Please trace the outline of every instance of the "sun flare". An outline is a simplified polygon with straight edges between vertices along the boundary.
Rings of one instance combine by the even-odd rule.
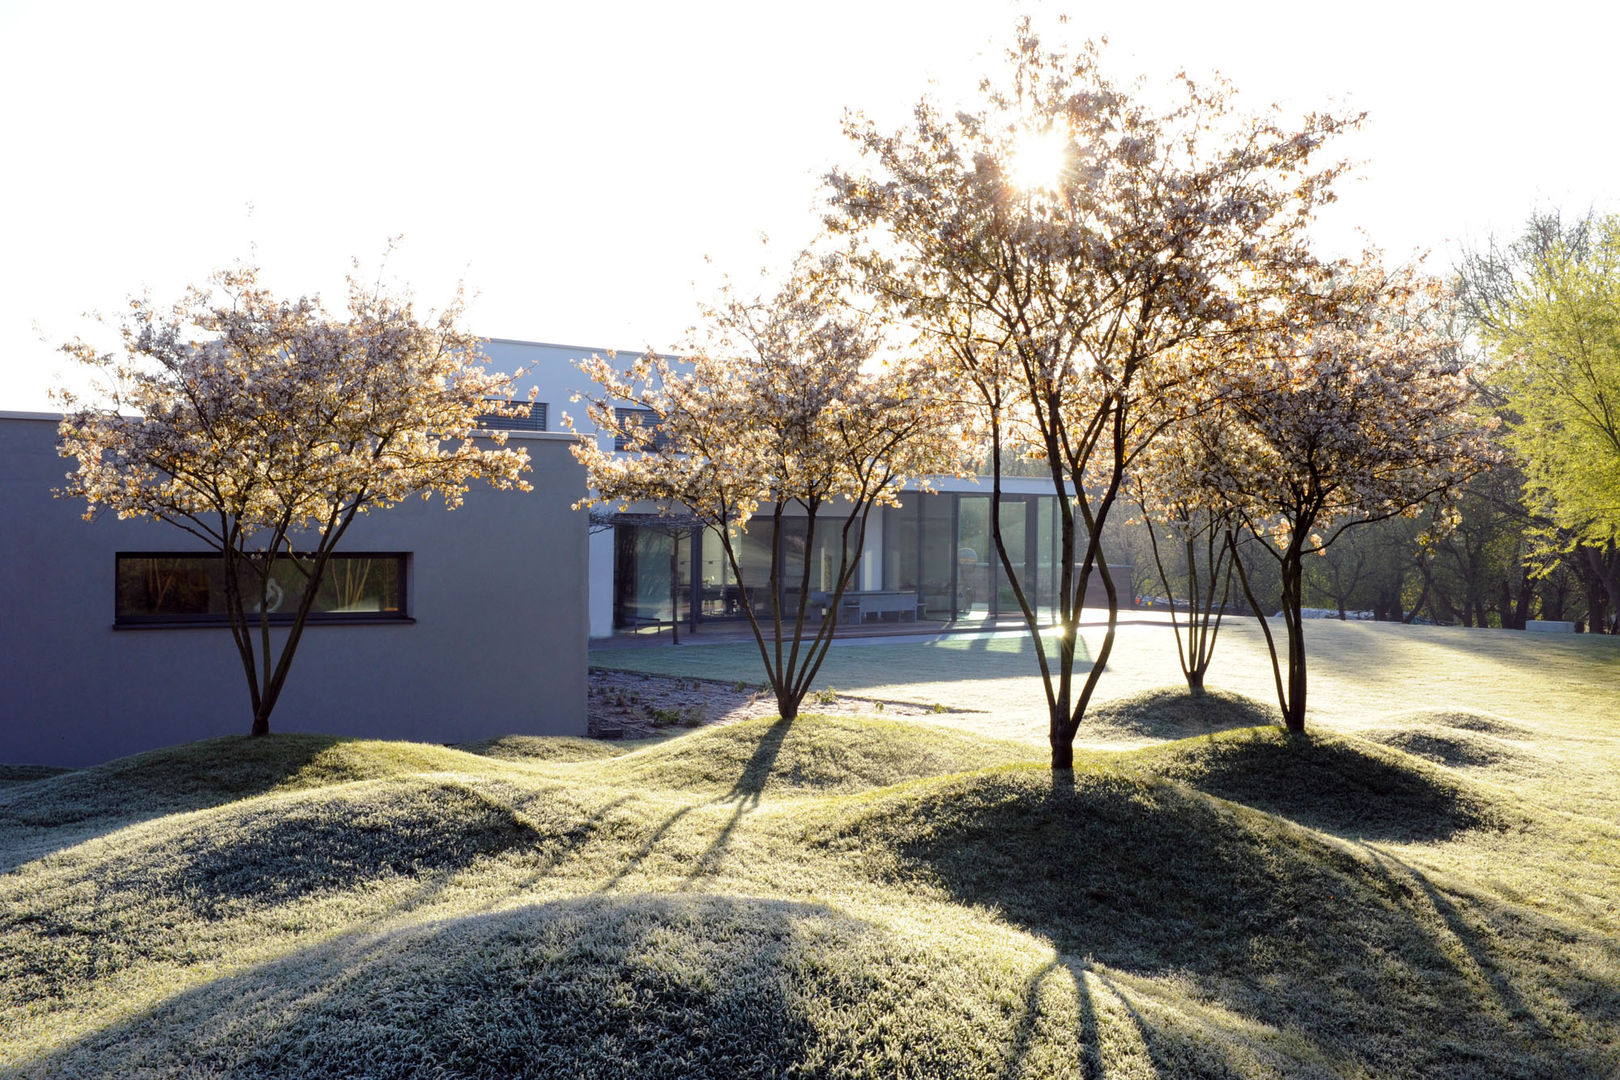
[[[1015,185],[1026,190],[1055,190],[1061,185],[1062,175],[1068,162],[1069,144],[1067,134],[1055,128],[1042,131],[1027,131],[1020,134],[1013,143],[1007,163],[1007,173]]]

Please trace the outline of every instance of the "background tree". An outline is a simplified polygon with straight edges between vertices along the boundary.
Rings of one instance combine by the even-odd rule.
[[[1235,507],[1208,486],[1209,456],[1217,452],[1226,418],[1219,408],[1185,419],[1169,428],[1139,457],[1127,480],[1131,499],[1140,511],[1151,561],[1170,606],[1169,614],[1178,649],[1178,659],[1192,696],[1201,696],[1230,594],[1233,569],[1233,534],[1238,524]],[[1161,531],[1176,549],[1169,561],[1158,537]],[[1186,632],[1184,638],[1176,611],[1178,605],[1186,614]]]
[[[1286,677],[1262,606],[1239,559],[1238,575],[1267,639],[1281,711],[1289,731],[1304,731],[1307,675],[1302,611],[1305,557],[1323,552],[1350,528],[1417,512],[1426,503],[1450,491],[1486,465],[1492,457],[1484,432],[1467,410],[1473,395],[1454,342],[1434,329],[1440,286],[1407,270],[1388,276],[1370,260],[1335,282],[1331,316],[1306,330],[1277,336],[1249,375],[1257,380],[1251,391],[1233,399],[1229,409],[1237,424],[1226,426],[1209,483],[1234,506],[1248,530],[1273,542],[1257,546],[1276,560],[1280,579],[1280,606],[1285,628]]]
[[[598,502],[652,501],[714,529],[737,584],[739,605],[749,622],[783,719],[793,720],[829,648],[840,603],[856,572],[871,509],[893,503],[907,481],[963,472],[966,454],[949,394],[942,393],[935,365],[922,358],[877,361],[884,342],[874,323],[843,301],[843,281],[830,268],[805,257],[775,297],[741,300],[730,294],[705,317],[706,334],[679,363],[649,353],[621,373],[608,359],[592,358],[581,367],[602,389],[589,403],[589,414],[599,430],[623,441],[627,453],[608,451],[590,439],[575,446]],[[838,566],[825,617],[811,626],[811,553],[824,530],[837,531]],[[759,582],[738,557],[741,535],[761,516],[773,526],[766,582]],[[784,579],[782,529],[791,506],[804,512],[805,552],[794,589]],[[615,411],[624,402],[654,416],[650,426]],[[784,613],[783,596],[797,597]]]
[[[1442,536],[1430,538],[1416,555],[1415,564],[1422,581],[1421,599],[1413,608],[1427,610],[1434,621],[1465,626],[1496,626],[1521,629],[1531,613],[1535,591],[1528,535],[1540,526],[1521,503],[1522,477],[1506,456],[1461,487],[1451,511],[1450,526]]]
[[[1207,375],[1284,310],[1277,294],[1314,265],[1303,230],[1343,167],[1312,168],[1312,158],[1348,121],[1314,114],[1295,127],[1233,112],[1229,87],[1179,79],[1175,105],[1157,112],[1103,76],[1092,45],[1073,58],[1044,50],[1025,20],[1010,55],[1010,80],[998,87],[987,81],[978,107],[951,115],[922,102],[910,130],[887,135],[856,115],[846,127],[872,167],[870,173],[835,172],[829,177],[834,227],[856,238],[859,264],[892,311],[921,327],[960,375],[988,423],[993,448],[992,537],[1013,593],[1033,633],[1049,712],[1053,768],[1071,767],[1073,738],[1113,647],[1119,598],[1100,546],[1127,469],[1171,417],[1200,407]],[[1044,461],[1058,507],[1059,636],[1050,648],[1004,547],[999,512],[1003,448]],[[1098,574],[1109,599],[1108,630],[1078,692],[1073,684],[1081,606],[1092,573]]]
[[[1366,524],[1342,535],[1331,547],[1305,563],[1305,604],[1336,611],[1342,621],[1353,611],[1370,616],[1374,621],[1407,622],[1428,603],[1420,561],[1429,553],[1439,531],[1434,528],[1434,515],[1427,511],[1414,518],[1399,517]]]
[[[1605,593],[1604,617],[1592,621],[1614,632],[1620,609],[1620,557],[1616,551],[1620,532],[1620,216],[1584,220],[1571,229],[1533,229],[1520,246],[1520,265],[1509,286],[1479,303],[1481,333],[1496,355],[1489,380],[1501,391],[1509,445],[1523,468],[1525,505],[1551,525],[1535,534],[1542,548],[1579,554]]]
[[[350,277],[347,316],[330,317],[315,297],[279,300],[259,284],[256,267],[220,272],[167,311],[145,298],[133,300],[121,327],[122,353],[101,353],[81,340],[63,349],[99,374],[106,401],[90,406],[64,393],[60,452],[79,461],[59,496],[85,498],[90,519],[101,508],[175,524],[221,555],[228,622],[249,685],[255,735],[265,734],[332,553],[357,515],[436,491],[453,509],[475,477],[501,488],[528,490],[526,451],[480,447],[469,437],[477,415],[502,409],[488,399],[510,399],[511,380],[484,370],[479,339],[459,329],[460,299],[438,317],[417,317],[408,297],[396,298]],[[298,595],[291,621],[272,615],[267,598],[284,586],[290,566]]]

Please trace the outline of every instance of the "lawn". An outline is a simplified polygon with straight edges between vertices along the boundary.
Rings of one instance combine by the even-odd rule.
[[[1292,739],[1273,728],[1252,632],[1238,627],[1217,654],[1217,695],[1195,704],[1172,689],[1177,672],[1161,627],[1125,630],[1071,776],[1046,770],[1040,712],[1018,638],[835,648],[828,684],[876,697],[966,704],[985,711],[903,722],[878,717],[748,721],[636,746],[546,739],[457,748],[299,736],[214,739],[59,775],[0,769],[0,1076],[305,1077],[715,1076],[982,1077],[1608,1076],[1620,1065],[1620,721],[1614,701],[1620,642],[1476,631],[1313,625],[1313,734]],[[740,648],[688,647],[618,652],[617,663],[693,665],[677,673],[755,682]]]

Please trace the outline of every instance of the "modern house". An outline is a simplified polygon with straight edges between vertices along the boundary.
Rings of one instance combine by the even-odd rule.
[[[912,621],[939,628],[962,628],[1021,617],[1016,599],[990,537],[990,486],[988,480],[941,480],[934,492],[905,492],[899,505],[873,511],[853,589],[870,596],[851,603],[843,614],[867,621]],[[633,506],[625,513],[597,523],[590,540],[590,634],[594,639],[666,625],[674,618],[689,626],[739,620],[736,581],[713,531],[680,528],[679,523],[659,520],[652,506]],[[1035,598],[1039,612],[1055,617],[1058,552],[1056,498],[1045,478],[1004,478],[1000,513],[1002,532],[1026,595]],[[525,372],[519,385],[535,394],[531,422],[544,430],[562,429],[565,411],[580,433],[594,432],[582,404],[572,400],[591,389],[575,361],[602,350],[495,338],[486,348],[497,370]],[[781,536],[774,536],[768,519],[751,522],[740,548],[744,578],[751,586],[763,580],[773,544],[782,544],[788,581],[795,589],[806,557],[811,560],[811,592],[831,592],[838,564],[838,540],[832,530],[820,530],[808,552],[803,514],[785,521]]]
[[[332,563],[332,595],[307,629],[272,721],[272,729],[451,742],[508,734],[584,734],[588,640],[682,624],[740,624],[739,589],[712,531],[675,527],[646,505],[596,521],[574,505],[586,496],[584,472],[568,450],[573,440],[595,434],[575,394],[589,389],[574,363],[595,349],[497,339],[486,346],[496,370],[524,372],[519,385],[534,401],[527,416],[488,419],[530,452],[532,493],[496,492],[475,485],[458,511],[419,499],[355,520]],[[52,497],[73,465],[57,455],[57,415],[0,412],[0,548],[0,684],[5,687],[0,763],[82,765],[150,748],[247,730],[251,718],[242,667],[208,583],[214,560],[195,539],[170,525],[103,516],[86,523],[83,503]],[[843,623],[903,623],[938,629],[977,627],[1020,616],[1016,599],[992,546],[988,482],[962,480],[903,494],[899,505],[874,511]],[[1057,503],[1047,480],[1005,479],[1000,524],[1025,591],[1045,614],[1055,613]],[[832,592],[838,561],[836,530],[821,530],[810,544],[805,517],[790,515],[775,536],[768,519],[755,519],[743,539],[741,559],[755,609],[772,546],[780,544],[792,582],[809,559],[811,592]]]

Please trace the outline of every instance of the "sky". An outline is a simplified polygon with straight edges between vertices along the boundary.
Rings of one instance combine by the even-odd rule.
[[[1336,147],[1357,165],[1317,230],[1327,254],[1352,254],[1369,239],[1400,261],[1427,250],[1432,271],[1445,273],[1464,246],[1513,232],[1532,209],[1620,210],[1620,141],[1613,137],[1612,43],[1620,37],[1620,6],[1567,2],[1503,5],[1507,19],[1478,4],[1412,0],[1334,5],[1250,1],[1007,5],[996,0],[873,0],[538,3],[94,3],[0,1],[0,400],[0,409],[49,409],[48,389],[81,381],[58,346],[76,337],[111,344],[111,330],[86,318],[145,290],[162,302],[239,259],[259,263],[270,286],[289,295],[319,293],[337,308],[351,263],[410,287],[422,305],[441,308],[465,284],[468,326],[482,335],[624,350],[673,348],[721,279],[781,268],[815,233],[825,171],[854,159],[840,122],[849,109],[897,129],[924,95],[947,105],[970,101],[980,77],[997,71],[1019,12],[1029,11],[1052,44],[1108,37],[1103,66],[1116,77],[1162,87],[1177,70],[1228,77],[1244,109],[1367,111],[1366,126]]]

